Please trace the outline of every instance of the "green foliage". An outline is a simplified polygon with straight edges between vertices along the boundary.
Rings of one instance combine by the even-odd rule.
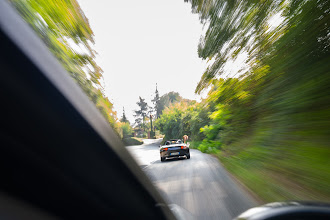
[[[177,105],[173,105],[173,107],[165,109],[163,113],[159,119],[155,122],[157,127],[165,136],[165,138],[170,139],[182,137],[185,134],[183,134],[180,126],[182,122],[182,118],[183,112],[185,107],[181,106],[178,103]]]
[[[182,98],[179,94],[180,93],[174,92],[169,92],[160,97],[158,104],[158,109],[157,109],[160,114],[161,115],[163,111],[166,107],[168,107],[172,104],[177,103],[175,102],[179,102],[183,99]]]
[[[84,90],[91,92],[92,83],[100,85],[99,81],[102,76],[102,70],[95,62],[95,52],[89,44],[94,43],[93,34],[87,19],[76,0],[38,1],[10,0],[23,17],[31,26],[45,43],[53,54],[57,57],[59,61]],[[73,43],[84,48],[80,51],[74,50],[71,46]],[[90,80],[85,76],[90,75]],[[83,71],[85,67],[88,71]]]
[[[190,149],[197,149],[202,142],[203,141],[193,141],[189,142],[190,146],[189,145]]]
[[[180,138],[184,135],[188,135],[190,140],[201,140],[205,136],[199,132],[201,126],[205,126],[209,120],[208,121],[206,110],[207,112],[207,108],[203,108],[202,105],[193,101],[186,100],[182,100],[180,103],[176,103],[171,105],[164,110],[160,118],[155,122],[158,129],[165,135],[165,139]]]
[[[125,145],[126,146],[141,145],[143,144],[143,141],[138,138],[134,137],[127,137],[129,138],[125,138],[124,137],[123,142]]]
[[[93,33],[88,20],[76,0],[37,1],[27,0],[9,0],[17,10],[25,21],[34,29],[36,33],[71,76],[78,84],[90,99],[97,107],[108,122],[112,126],[118,131],[116,112],[113,109],[113,105],[103,93],[100,81],[102,77],[102,70],[95,62],[95,52],[90,45],[94,43]],[[80,47],[80,50],[72,49]]]
[[[199,146],[197,149],[204,153],[215,154],[217,154],[219,151],[219,147],[221,144],[220,142],[216,141],[210,141],[204,140]]]
[[[124,139],[132,136],[133,132],[133,129],[128,122],[122,122],[118,123],[118,124],[120,131],[120,136]]]
[[[202,22],[206,24],[207,29],[199,44],[198,53],[201,58],[209,60],[209,65],[202,76],[196,90],[197,94],[208,87],[209,92],[204,104],[208,109],[209,122],[199,128],[204,137],[198,148],[203,152],[218,153],[226,166],[251,188],[255,190],[266,202],[287,199],[330,200],[330,175],[328,171],[330,151],[330,93],[329,50],[330,46],[329,35],[329,15],[330,1],[324,0],[296,1],[270,1],[190,0],[193,12],[198,13]],[[228,65],[244,54],[248,55],[245,61],[247,67],[233,73],[229,72]],[[274,16],[282,23],[272,24]]]

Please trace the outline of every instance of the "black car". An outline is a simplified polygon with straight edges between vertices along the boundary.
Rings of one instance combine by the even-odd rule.
[[[188,159],[190,159],[190,156],[189,145],[185,144],[181,139],[172,139],[165,142],[165,145],[161,146],[160,147],[160,157],[162,162],[166,160],[166,158],[177,158],[185,156]]]

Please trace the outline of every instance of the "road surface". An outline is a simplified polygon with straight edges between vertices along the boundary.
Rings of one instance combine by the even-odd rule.
[[[209,155],[193,149],[190,149],[191,159],[171,159],[161,163],[159,153],[159,147],[160,140],[145,140],[143,145],[126,147],[155,185],[160,191],[169,204],[175,204],[186,210],[197,219],[221,219],[225,220],[232,219],[244,211],[252,207],[257,206],[257,202],[234,180],[230,176],[217,159]]]

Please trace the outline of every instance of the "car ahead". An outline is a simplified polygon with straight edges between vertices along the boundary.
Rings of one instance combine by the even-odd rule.
[[[162,162],[166,160],[166,158],[175,158],[184,157],[184,156],[188,159],[190,159],[190,154],[189,145],[185,144],[181,139],[173,139],[166,141],[164,145],[162,146],[160,146],[160,157]]]
[[[98,110],[73,80],[34,32],[22,19],[7,1],[0,1],[0,63],[1,67],[0,88],[0,95],[2,102],[0,113],[2,117],[0,124],[0,171],[1,175],[0,188],[0,219],[152,219],[177,219],[164,199],[128,152],[118,137]]]

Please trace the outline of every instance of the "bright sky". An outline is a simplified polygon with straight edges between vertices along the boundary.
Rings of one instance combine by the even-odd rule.
[[[197,99],[201,98],[193,92],[206,66],[206,62],[197,57],[197,48],[203,25],[198,21],[198,15],[191,13],[191,5],[181,0],[142,0],[138,1],[134,0],[119,1],[111,0],[77,0],[88,19],[95,36],[95,49],[98,54],[96,61],[103,71],[105,90],[106,94],[113,103],[119,119],[122,115],[122,108],[125,107],[126,115],[130,121],[134,123],[133,111],[138,109],[136,103],[141,95],[151,105],[151,100],[154,95],[156,83],[158,84],[158,92],[162,95],[171,91],[179,92],[182,97],[190,99]]]

